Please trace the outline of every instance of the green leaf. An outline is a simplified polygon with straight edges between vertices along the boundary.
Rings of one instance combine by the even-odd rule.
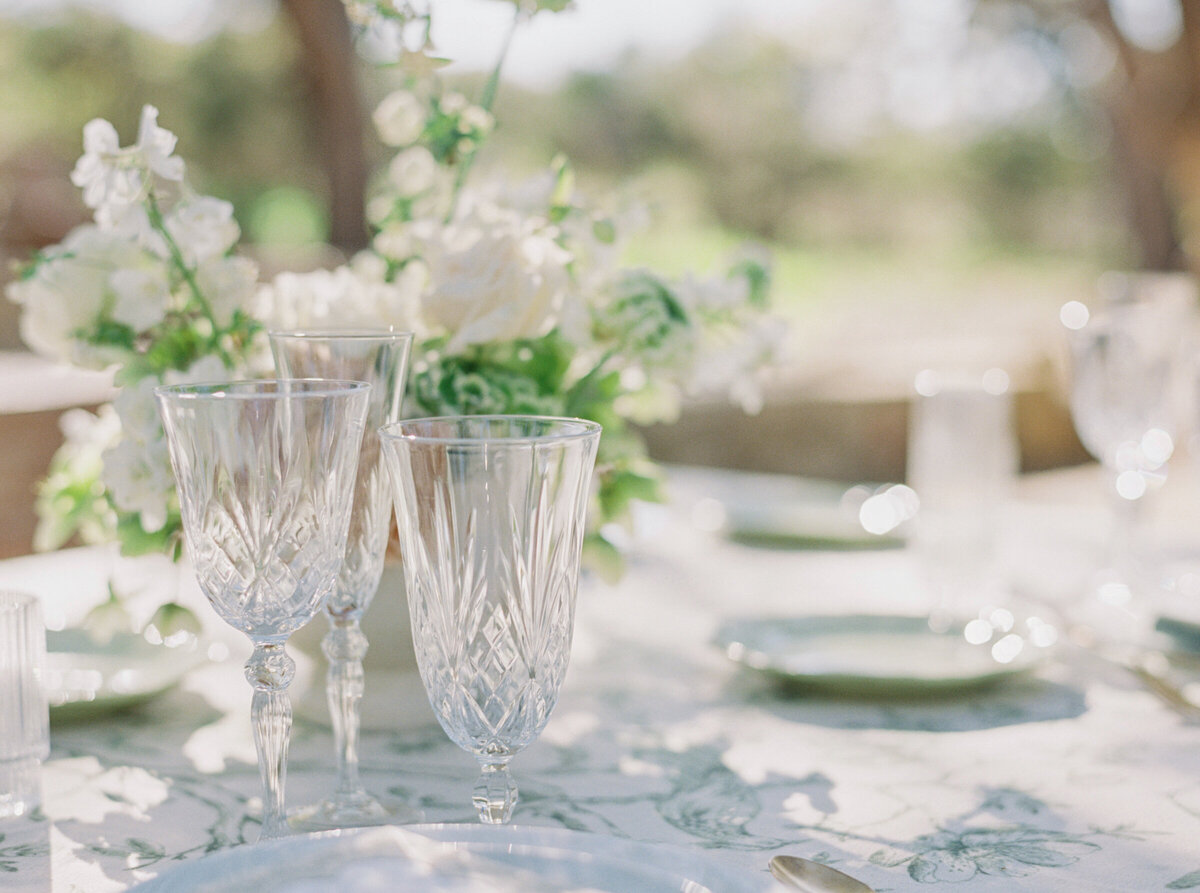
[[[1192,889],[1200,887],[1200,870],[1196,870],[1188,873],[1166,884],[1166,889],[1172,889],[1176,890],[1185,889]]]
[[[127,556],[135,556],[148,554],[177,553],[179,548],[179,533],[181,529],[181,520],[177,513],[173,512],[169,514],[167,521],[160,530],[152,532],[144,531],[138,514],[121,511],[118,515],[117,530],[118,538],[121,544],[121,554]]]

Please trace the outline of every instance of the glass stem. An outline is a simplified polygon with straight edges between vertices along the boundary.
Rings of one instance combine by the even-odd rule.
[[[1118,493],[1114,485],[1111,491],[1112,511],[1112,524],[1109,545],[1108,561],[1117,578],[1133,589],[1136,574],[1137,541],[1145,496],[1135,499],[1125,498]]]
[[[368,798],[359,779],[358,745],[360,726],[360,705],[364,690],[364,674],[362,662],[368,648],[367,639],[361,631],[358,618],[334,618],[330,616],[331,627],[322,642],[322,649],[328,661],[327,682],[327,698],[335,740],[337,759],[337,776],[335,801],[339,808],[355,807]]]
[[[500,762],[482,763],[480,776],[473,791],[472,800],[477,809],[482,823],[489,824],[504,824],[509,821],[518,799],[518,788],[508,769],[507,760]]]
[[[292,720],[292,708],[286,690],[294,675],[295,663],[287,654],[281,641],[255,641],[254,651],[245,666],[245,676],[254,689],[252,704],[252,721],[257,754],[263,787],[263,817],[259,840],[285,836],[290,832],[284,808],[287,754]]]

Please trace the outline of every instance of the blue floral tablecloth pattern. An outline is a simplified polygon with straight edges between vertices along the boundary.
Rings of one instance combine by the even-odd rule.
[[[768,681],[729,662],[709,641],[722,616],[909,609],[920,601],[920,588],[904,550],[847,553],[768,550],[736,545],[687,526],[685,514],[665,512],[633,556],[628,576],[613,588],[588,579],[581,591],[572,664],[561,700],[542,738],[512,762],[522,792],[514,822],[576,829],[695,848],[752,872],[763,872],[772,853],[786,851],[835,864],[881,891],[1139,891],[1200,889],[1200,732],[1141,689],[1131,675],[1068,648],[1036,675],[956,697],[898,701],[784,695]],[[19,891],[116,893],[177,863],[253,839],[258,781],[249,729],[248,694],[236,657],[194,672],[179,689],[135,712],[54,728],[41,810],[0,824],[0,889]],[[362,767],[368,788],[422,808],[427,821],[470,822],[474,761],[447,740],[429,714],[399,729],[365,732]],[[320,723],[299,719],[294,730],[288,774],[289,805],[315,801],[331,784],[330,735]]]

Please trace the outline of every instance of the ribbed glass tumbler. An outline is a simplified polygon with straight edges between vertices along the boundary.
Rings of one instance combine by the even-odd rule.
[[[540,735],[558,698],[568,664],[587,503],[601,428],[591,421],[528,416],[483,416],[408,420],[381,429],[384,452],[392,477],[415,651],[422,680],[439,724],[456,744],[476,756],[482,770],[472,798],[482,822],[507,823],[519,794],[507,767],[511,758]]]
[[[0,590],[0,818],[26,814],[40,803],[40,764],[49,755],[48,709],[41,678],[45,663],[45,632],[39,599],[30,594]]]
[[[270,331],[269,338],[278,374],[292,378],[349,379],[370,382],[372,389],[356,478],[346,554],[334,589],[324,607],[329,627],[321,645],[328,662],[326,692],[334,735],[337,766],[334,794],[312,807],[305,807],[289,816],[293,828],[318,829],[421,821],[422,813],[404,804],[382,803],[367,791],[360,781],[358,750],[361,702],[365,688],[363,661],[369,644],[359,624],[377,592],[383,570],[392,516],[391,497],[381,456],[378,427],[399,420],[413,333],[374,329]]]
[[[288,636],[314,618],[333,589],[344,555],[355,475],[371,385],[352,381],[281,380],[161,387],[156,390],[176,479],[187,546],[199,586],[222,620],[250,637],[254,650],[244,669],[253,690],[252,717],[264,797],[261,839],[289,834],[284,808],[284,787],[292,711],[286,691],[296,667],[284,648]]]

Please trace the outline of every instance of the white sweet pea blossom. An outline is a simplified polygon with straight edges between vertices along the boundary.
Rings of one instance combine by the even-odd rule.
[[[212,311],[217,325],[229,326],[236,310],[251,311],[259,285],[257,265],[250,259],[238,256],[223,256],[217,255],[202,261],[196,270],[196,280]]]
[[[71,231],[62,243],[47,250],[29,275],[10,284],[5,290],[10,300],[22,306],[20,329],[23,340],[35,352],[61,362],[75,362],[91,368],[105,368],[112,358],[86,342],[86,335],[93,331],[108,310],[112,299],[110,277],[115,270],[144,268],[147,256],[135,243],[92,224],[84,224]]]
[[[111,496],[113,503],[119,510],[138,514],[142,528],[149,534],[162,529],[168,518],[168,501],[174,486],[165,439],[148,444],[141,444],[131,439],[124,439],[103,454],[104,465],[101,480]]]
[[[168,518],[168,510],[174,498],[175,488],[167,444],[154,397],[154,389],[160,381],[148,376],[133,385],[124,387],[114,400],[113,406],[121,424],[122,438],[103,453],[104,468],[101,478],[118,510],[137,514],[143,530],[150,534],[162,529]],[[207,355],[185,370],[165,373],[163,383],[170,384],[219,381],[230,378],[230,372],[217,356]]]
[[[410,91],[401,89],[393,92],[383,99],[372,114],[373,122],[381,140],[384,144],[395,147],[404,147],[412,145],[421,135],[425,127],[427,111],[420,99]]]
[[[472,344],[536,337],[547,333],[555,326],[569,283],[567,268],[571,256],[554,241],[554,230],[539,218],[526,218],[485,201],[464,202],[466,211],[448,225],[423,220],[414,225],[414,234],[429,272],[429,284],[422,301],[424,318],[451,336],[446,349],[453,353]]]
[[[114,298],[111,311],[112,319],[128,326],[136,332],[144,331],[160,323],[164,318],[171,300],[171,294],[166,272],[161,266],[141,268],[123,268],[115,270],[109,277],[108,281]]]
[[[184,171],[183,161],[172,155],[176,144],[176,136],[157,124],[158,109],[148,105],[143,107],[137,141],[133,146],[121,148],[116,130],[111,123],[103,119],[94,119],[84,127],[84,154],[77,163],[71,175],[72,182],[82,189],[85,204],[98,212],[100,223],[119,221],[124,209],[139,202],[149,185],[149,178],[155,175],[171,181],[181,181]]]
[[[193,266],[210,258],[224,255],[230,251],[240,238],[240,229],[233,216],[233,206],[228,202],[208,196],[198,196],[182,202],[175,206],[166,217],[165,225],[183,255],[185,262]]]

